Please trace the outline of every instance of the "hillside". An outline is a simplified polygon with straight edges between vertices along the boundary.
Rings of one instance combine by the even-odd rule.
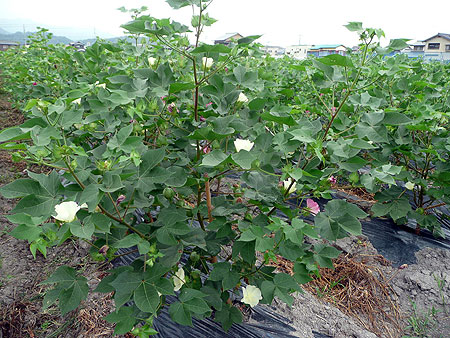
[[[33,32],[27,32],[24,34],[23,32],[9,33],[3,30],[0,30],[0,40],[13,41],[19,42],[19,43],[23,44],[26,40],[29,35],[33,34]],[[51,44],[60,44],[58,43],[67,44],[73,41],[64,36],[56,36],[54,35],[50,41]]]

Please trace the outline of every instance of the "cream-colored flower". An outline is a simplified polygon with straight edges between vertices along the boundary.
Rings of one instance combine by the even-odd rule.
[[[295,192],[296,190],[296,183],[294,182],[290,189],[288,188],[291,187],[290,186],[293,181],[292,182],[292,178],[288,178],[287,180],[283,181],[283,185],[285,190],[287,190],[288,189],[290,190],[288,192],[288,194],[291,194]]]
[[[157,59],[153,57],[148,57],[148,62],[150,66],[152,66],[156,63]]]
[[[97,87],[105,89],[106,87],[106,83],[101,83],[103,84],[96,84],[96,88]]]
[[[415,184],[413,183],[408,181],[405,185],[405,188],[409,190],[413,190],[415,186]]]
[[[203,57],[202,59],[202,63],[203,67],[207,69],[211,68],[211,67],[213,63],[213,59],[211,58]]]
[[[55,206],[56,217],[55,215],[54,218],[59,221],[64,222],[71,222],[75,220],[76,218],[76,213],[82,208],[76,202],[72,201],[67,201],[69,202],[63,202]],[[84,207],[85,202],[82,206]]]
[[[241,92],[239,95],[239,96],[237,100],[237,102],[241,102],[243,103],[248,102],[248,99],[245,94]]]
[[[255,286],[251,285],[246,286],[248,287],[242,288],[243,292],[243,295],[242,302],[251,306],[252,307],[256,306],[262,298],[261,292],[260,289]]]
[[[73,101],[71,101],[75,104],[76,104],[80,105],[81,103],[81,98],[79,98],[77,99]]]
[[[174,286],[174,291],[179,291],[185,282],[185,273],[184,271],[180,266],[178,270],[175,274],[172,278],[173,278]]]
[[[254,145],[254,142],[252,142],[248,140],[240,139],[236,139],[234,142],[235,147],[237,152],[238,152],[241,150],[243,150],[250,151]]]

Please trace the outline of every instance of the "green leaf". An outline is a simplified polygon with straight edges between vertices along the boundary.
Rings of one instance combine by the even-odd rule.
[[[352,62],[350,57],[344,56],[337,54],[332,54],[319,58],[318,60],[323,63],[327,65],[334,66],[340,66],[344,67],[353,68],[354,66]]]
[[[81,224],[78,220],[77,220],[70,223],[70,230],[73,235],[77,237],[86,239],[90,240],[95,230],[95,228],[94,224],[90,223]]]
[[[106,316],[105,320],[110,323],[116,323],[114,331],[114,334],[118,335],[122,335],[127,333],[132,330],[135,324],[136,319],[133,313],[133,307],[124,306],[119,308],[117,312],[113,312]]]
[[[59,295],[59,307],[63,315],[77,308],[81,301],[85,299],[89,290],[86,277],[78,276],[75,269],[67,266],[61,266],[46,280],[41,283],[44,284],[57,284],[55,288],[63,289]]]
[[[42,227],[33,226],[29,226],[24,224],[20,224],[12,230],[12,231],[8,233],[15,238],[22,240],[26,240],[30,242],[32,242],[39,238],[40,236],[43,232]]]
[[[302,263],[296,262],[294,265],[294,277],[299,284],[304,284],[309,282],[313,280],[310,275],[309,271],[307,270],[306,265]]]
[[[233,161],[239,166],[243,169],[251,169],[252,164],[257,158],[255,154],[251,152],[244,150],[242,150],[237,153],[234,153],[232,156]]]
[[[411,40],[409,39],[392,39],[387,47],[393,50],[401,50],[408,47],[407,41]]]
[[[384,118],[383,123],[387,125],[404,125],[409,124],[413,121],[406,115],[401,113],[395,112],[386,112]]]
[[[213,53],[223,53],[228,54],[232,51],[231,50],[230,48],[222,44],[209,45],[207,44],[202,44],[202,45],[196,48],[191,51],[192,54],[199,54],[204,53],[208,54]]]
[[[271,112],[273,111],[269,112],[265,112],[261,114],[261,118],[267,121],[271,121],[275,122],[279,124],[284,124],[289,126],[293,126],[297,124],[296,123],[292,116],[286,113],[276,112]]]
[[[203,157],[202,164],[200,165],[210,167],[214,167],[226,161],[229,157],[221,151],[217,149],[211,152]]]
[[[224,304],[221,310],[217,311],[215,314],[215,321],[219,322],[222,326],[225,331],[228,331],[231,327],[233,323],[237,323],[235,324],[242,323],[243,318],[241,311],[235,307],[228,304]]]
[[[0,143],[8,141],[14,141],[18,140],[29,139],[30,137],[30,132],[28,132],[24,133],[20,127],[11,127],[9,128],[3,129],[0,133]]]
[[[141,285],[142,281],[140,274],[129,271],[124,271],[118,275],[116,279],[109,284],[117,291],[114,296],[115,304],[117,308],[121,306],[127,302],[131,297],[135,289],[136,289]]]
[[[15,198],[24,197],[32,194],[38,196],[48,196],[48,195],[38,182],[30,179],[18,179],[0,188],[0,193],[6,198]]]
[[[212,311],[211,310],[211,309],[206,302],[202,299],[198,298],[195,298],[185,302],[184,305],[186,309],[196,314],[204,314]]]
[[[266,104],[267,102],[267,100],[262,98],[256,98],[251,101],[250,101],[248,105],[249,109],[256,111],[262,110]]]
[[[190,90],[196,87],[195,86],[193,83],[171,83],[169,89],[169,94],[172,94],[177,93],[181,91]]]
[[[362,26],[362,22],[350,22],[346,25],[343,25],[350,31],[354,31],[359,33],[364,31],[364,30]]]
[[[152,285],[146,282],[142,282],[139,286],[134,292],[134,296],[133,299],[136,305],[141,311],[149,313],[156,314],[160,302],[160,298],[158,295],[156,288]]]
[[[169,309],[169,313],[172,319],[177,323],[182,324],[180,325],[192,326],[192,319],[191,312],[185,306],[185,305],[179,302],[175,302],[170,305]]]
[[[160,148],[153,150],[149,150],[142,155],[141,158],[142,161],[137,171],[136,185],[137,189],[143,191],[148,192],[152,191],[155,187],[151,174],[151,170],[164,159],[165,153],[165,148]]]

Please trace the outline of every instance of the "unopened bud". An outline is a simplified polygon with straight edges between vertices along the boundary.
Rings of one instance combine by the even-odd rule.
[[[117,198],[116,203],[117,205],[124,201],[126,197],[125,195],[121,195]]]
[[[103,255],[104,256],[106,256],[107,252],[109,248],[109,246],[108,245],[104,245],[99,249],[99,253]]]

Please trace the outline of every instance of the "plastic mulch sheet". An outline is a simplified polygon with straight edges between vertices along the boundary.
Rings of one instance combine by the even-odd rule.
[[[154,328],[160,333],[152,337],[163,338],[238,338],[286,338],[297,337],[296,331],[288,320],[281,315],[275,312],[273,308],[268,306],[256,306],[252,311],[250,321],[240,324],[235,324],[225,333],[220,324],[210,318],[206,318],[201,320],[193,318],[193,327],[184,326],[173,322],[168,313],[168,307],[165,307],[154,321]],[[129,265],[140,255],[136,252],[131,254],[122,256],[116,259],[112,262],[115,267],[125,265]],[[169,305],[178,299],[173,296],[167,296],[166,301]],[[329,338],[330,336],[324,335],[317,332],[313,332],[315,338]],[[128,249],[119,249],[117,253],[122,254],[134,249],[129,247]],[[187,257],[182,257],[182,263]]]
[[[214,337],[223,338],[285,338],[296,337],[296,331],[288,320],[269,306],[256,306],[252,311],[250,320],[245,323],[233,325],[228,332],[224,332],[220,324],[209,318],[201,320],[193,318],[193,327],[182,326],[172,321],[168,313],[168,307],[165,307],[154,321],[154,328],[160,333],[154,337],[165,338],[181,337],[186,338]],[[363,234],[367,236],[371,243],[378,251],[382,255],[396,266],[403,264],[412,264],[416,262],[414,253],[426,247],[430,247],[450,249],[450,222],[444,217],[438,217],[441,221],[443,231],[447,239],[435,238],[429,231],[421,231],[421,235],[415,235],[415,223],[401,226],[395,224],[391,219],[377,218],[368,218],[361,221]],[[137,258],[138,253],[122,256],[112,262],[114,266],[129,265]],[[336,193],[332,198],[347,199],[352,197],[341,193]],[[322,211],[328,200],[317,200]],[[315,338],[329,338],[329,336],[313,332]],[[440,208],[437,213],[449,215],[447,208]],[[138,223],[143,221],[138,209],[135,214]],[[175,301],[177,297],[171,296],[165,299],[169,304]],[[124,253],[133,248],[119,250],[118,254]],[[289,207],[296,208],[296,204],[291,201]],[[313,217],[306,217],[306,221],[313,222]],[[238,179],[239,175],[229,175]],[[285,216],[281,213],[277,213],[281,217]],[[181,257],[182,264],[185,257]]]
[[[397,267],[403,264],[413,264],[417,262],[414,253],[426,247],[448,249],[450,249],[450,228],[448,220],[443,217],[438,217],[442,226],[442,230],[447,238],[435,238],[432,233],[426,230],[421,230],[420,236],[415,233],[416,224],[412,221],[405,225],[398,225],[389,218],[367,218],[360,221],[362,225],[362,233],[367,236],[372,245],[376,248],[378,252],[388,260],[392,262],[393,266]],[[348,199],[352,197],[342,193],[337,193],[332,196],[337,199]],[[320,210],[324,210],[324,206],[329,201],[324,199],[319,199]],[[437,211],[441,214],[448,214],[447,208],[441,208]],[[304,218],[311,223],[314,221],[312,216]],[[293,203],[289,203],[292,208],[297,206]]]

